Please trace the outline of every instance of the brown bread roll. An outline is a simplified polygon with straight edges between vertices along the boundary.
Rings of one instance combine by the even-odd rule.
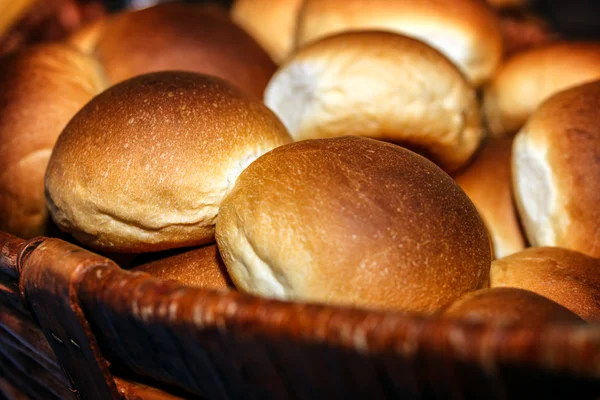
[[[312,301],[375,308],[432,312],[465,293],[482,287],[488,278],[491,253],[485,228],[473,204],[448,175],[426,159],[399,146],[365,138],[349,136],[330,139],[307,140],[280,147],[259,158],[240,175],[235,186],[222,203],[217,221],[216,238],[222,256],[233,282],[239,290],[259,295],[297,301]]]
[[[560,248],[542,247],[538,248],[529,248],[523,251],[493,262],[490,274],[490,287],[511,287],[529,290],[548,298],[565,307],[589,322],[595,322],[600,321],[600,306],[598,302],[600,295],[600,260],[585,255],[581,253]]]
[[[103,88],[105,84],[98,65],[94,59],[82,54],[65,44],[53,43],[35,46],[0,58],[0,229],[25,239],[44,234],[47,215],[43,181],[44,173],[55,142],[61,131],[78,110]]]
[[[447,0],[306,0],[299,16],[297,36],[297,49],[324,37],[338,32],[357,30],[386,30],[410,36],[423,41],[442,52],[460,68],[474,85],[478,86],[489,79],[500,64],[502,57],[502,34],[498,17],[485,3],[479,0],[453,0],[450,7]]]
[[[507,60],[498,71],[494,77],[484,89],[484,114],[491,133],[496,136],[514,135],[524,125],[531,114],[548,98],[559,91],[587,82],[600,79],[600,43],[556,42],[518,53]]]
[[[532,115],[527,124],[516,137],[513,146],[512,167],[514,191],[518,210],[530,243],[535,246],[557,246],[579,251],[594,257],[600,257],[600,162],[600,80],[560,92],[550,98]]]
[[[525,243],[519,222],[517,212],[513,201],[512,192],[511,160],[512,138],[493,138],[488,140],[470,165],[455,177],[456,181],[474,203],[481,215],[490,233],[496,258],[501,258],[524,249]]]
[[[140,76],[111,87],[85,106],[71,121],[60,136],[49,163],[45,181],[48,204],[53,219],[59,227],[93,249],[115,252],[146,252],[205,244],[214,241],[214,224],[221,200],[229,191],[244,168],[262,154],[291,140],[283,125],[263,104],[218,78],[187,72],[161,72]]]
[[[377,31],[346,32],[327,37],[302,49],[289,58],[272,78],[265,92],[265,102],[283,121],[295,140],[322,138],[349,135],[359,135],[394,142],[423,152],[447,171],[454,171],[467,162],[479,145],[483,135],[476,92],[454,65],[438,51],[420,41],[393,33]]]
[[[568,323],[586,323],[580,317],[561,305],[547,298],[530,291],[522,289],[503,287],[484,289],[466,294],[448,307],[443,312],[443,318],[456,318],[468,320],[474,322],[498,325],[525,324],[532,326],[537,326],[545,324]]]

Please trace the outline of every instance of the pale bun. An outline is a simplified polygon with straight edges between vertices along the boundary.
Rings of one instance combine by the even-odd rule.
[[[349,136],[330,139],[307,140],[280,147],[257,159],[240,175],[235,186],[222,203],[217,221],[216,238],[222,256],[233,282],[239,290],[262,296],[299,301],[309,301],[383,309],[432,312],[467,292],[483,287],[489,274],[491,252],[485,228],[473,204],[449,176],[428,160],[399,146],[362,137]]]
[[[298,23],[297,48],[301,48],[309,43],[329,35],[345,31],[368,30],[386,30],[410,36],[423,41],[442,52],[459,67],[473,83],[478,86],[490,78],[501,62],[503,52],[502,47],[502,35],[499,19],[491,9],[480,0],[453,0],[450,5],[447,0],[320,0],[306,0],[300,13]]]
[[[494,77],[484,89],[484,113],[490,131],[494,136],[513,135],[524,125],[531,114],[550,96],[562,90],[587,82],[600,79],[600,43],[556,42],[517,53],[505,62]]]
[[[280,63],[293,51],[296,31],[297,17],[303,0],[237,0],[232,4],[231,14],[233,21],[242,27],[259,42],[276,63]]]
[[[490,287],[511,287],[525,289],[539,294],[560,304],[589,322],[595,322],[600,321],[600,306],[597,299],[600,295],[600,260],[585,255],[581,253],[559,248],[545,247],[531,248],[502,259],[493,261],[490,274]]]
[[[438,51],[418,40],[389,32],[375,31],[348,32],[330,36],[301,49],[286,61],[272,78],[265,92],[265,102],[282,120],[295,140],[322,138],[350,135],[358,135],[397,143],[421,151],[446,170],[453,171],[465,164],[478,147],[484,133],[481,124],[476,92],[454,65]]]
[[[560,92],[550,98],[532,115],[527,124],[516,137],[513,145],[512,168],[514,191],[518,210],[529,242],[535,246],[557,246],[579,251],[594,257],[600,257],[600,206],[600,105],[600,80]]]
[[[455,176],[456,181],[474,203],[481,215],[490,233],[496,258],[500,258],[525,249],[525,242],[514,203],[512,193],[511,159],[512,145],[512,138],[492,138],[487,141],[468,167]]]
[[[516,324],[534,326],[546,324],[569,323],[586,323],[583,319],[571,311],[554,301],[530,291],[521,289],[504,287],[498,287],[475,291],[465,295],[445,309],[443,313],[443,318],[454,318],[492,325],[512,325]]]
[[[60,136],[49,163],[45,182],[49,209],[56,224],[92,249],[116,252],[145,252],[200,245],[214,241],[214,224],[221,200],[231,188],[240,172],[260,155],[291,140],[283,125],[263,104],[218,78],[187,72],[161,72],[140,76],[113,86],[93,99],[71,121]]]
[[[47,218],[43,179],[47,164],[57,137],[68,122],[93,96],[102,90],[105,84],[99,67],[94,59],[80,53],[67,44],[52,43],[33,47],[3,57],[0,61],[0,230],[25,238],[44,234]]]

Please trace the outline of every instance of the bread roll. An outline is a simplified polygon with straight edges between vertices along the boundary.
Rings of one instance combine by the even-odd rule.
[[[466,163],[478,146],[483,135],[475,90],[452,63],[439,52],[420,41],[392,33],[377,31],[344,33],[325,38],[302,49],[291,57],[272,78],[265,92],[265,102],[281,119],[296,140],[352,135],[359,135],[398,143],[424,152],[447,171],[453,171]]]
[[[232,290],[233,286],[218,251],[218,247],[214,244],[194,249],[187,249],[183,251],[178,250],[175,254],[169,254],[163,257],[136,266],[130,271],[142,272],[146,272],[160,279],[167,280],[174,280],[189,286],[209,289]]]
[[[156,6],[138,11],[122,13],[114,17],[107,24],[97,44],[96,54],[103,65],[111,82],[116,83],[141,74],[166,70],[181,70],[192,71],[216,76],[229,81],[248,93],[260,98],[269,79],[277,68],[268,55],[246,32],[231,21],[226,12],[215,7],[178,3],[171,3]]]
[[[349,136],[339,138],[302,141],[275,149],[256,160],[240,175],[234,188],[223,201],[217,221],[216,238],[222,256],[233,282],[239,290],[263,296],[292,300],[354,305],[363,307],[431,312],[466,293],[484,286],[489,272],[491,251],[484,226],[475,208],[464,193],[447,174],[426,159],[399,146],[365,138]]]
[[[523,251],[493,262],[490,274],[490,287],[513,287],[532,291],[548,298],[567,308],[589,322],[595,322],[600,321],[600,306],[597,300],[600,295],[600,260],[585,255],[581,253],[560,248],[542,247],[538,248],[529,248]]]
[[[114,86],[96,97],[73,118],[60,136],[49,163],[45,181],[49,209],[53,219],[61,229],[71,233],[78,240],[94,249],[116,252],[145,252],[200,245],[214,241],[214,223],[221,200],[234,184],[239,173],[260,155],[291,140],[283,125],[265,106],[220,79],[189,72],[162,72],[140,76]]]
[[[524,324],[532,326],[538,326],[543,324],[570,323],[586,323],[579,316],[554,301],[530,291],[522,289],[503,287],[484,289],[469,293],[465,295],[445,309],[442,315],[446,318],[456,318],[468,320],[472,322],[501,325]]]
[[[542,102],[555,93],[573,86],[598,79],[600,79],[600,43],[557,42],[515,54],[505,63],[484,90],[484,113],[491,133],[496,136],[513,135],[523,126],[529,117]]]
[[[110,18],[105,16],[89,22],[76,31],[68,37],[66,39],[67,42],[74,46],[80,51],[87,54],[94,54],[97,43],[101,36],[105,33],[106,27]]]
[[[0,229],[23,238],[30,238],[44,233],[47,216],[43,179],[50,154],[57,138],[71,117],[103,87],[104,83],[98,66],[94,59],[79,53],[68,45],[55,43],[32,47],[20,52],[5,56],[0,61]]]
[[[306,0],[299,16],[297,40],[298,49],[322,37],[343,31],[358,30],[386,30],[410,36],[423,41],[442,52],[462,70],[474,85],[478,86],[489,79],[500,64],[502,57],[502,35],[498,18],[492,10],[480,0],[454,0],[451,5],[445,0]]]
[[[231,13],[232,19],[254,37],[258,43],[260,43],[276,63],[281,63],[293,50],[295,37],[298,13],[304,0],[236,0],[232,6]]]
[[[511,157],[512,143],[512,138],[496,138],[487,141],[472,163],[468,167],[455,177],[456,181],[473,202],[480,213],[490,233],[496,258],[500,258],[519,251],[525,248],[525,243],[518,218],[512,195]]]
[[[535,246],[557,246],[579,251],[594,257],[600,257],[600,152],[600,80],[561,92],[553,96],[534,113],[514,140],[512,163],[514,191],[518,210],[530,243]]]

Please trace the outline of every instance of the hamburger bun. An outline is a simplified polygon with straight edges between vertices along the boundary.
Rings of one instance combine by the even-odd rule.
[[[524,324],[535,326],[552,323],[586,323],[580,317],[561,305],[547,298],[527,290],[505,287],[498,287],[475,291],[465,295],[445,309],[443,313],[443,318],[455,318],[468,320],[472,322],[501,325]]]
[[[491,9],[480,0],[454,0],[450,7],[446,0],[318,0],[306,0],[299,16],[297,36],[297,48],[301,48],[308,44],[326,36],[346,31],[367,30],[384,30],[406,35],[424,41],[444,54],[460,68],[474,85],[478,86],[489,79],[500,64],[502,57],[502,35],[499,19]]]
[[[454,171],[467,162],[479,145],[483,135],[475,90],[452,63],[438,51],[418,40],[388,32],[374,31],[344,33],[327,37],[300,50],[287,60],[272,78],[265,92],[265,102],[282,120],[295,140],[315,139],[349,135],[359,135],[394,142],[422,152],[447,171]]]
[[[351,305],[370,308],[432,312],[468,292],[483,287],[488,277],[491,253],[485,228],[473,204],[448,175],[426,159],[399,146],[362,137],[350,136],[330,139],[307,140],[280,147],[259,158],[240,175],[233,189],[223,201],[217,220],[216,240],[232,281],[239,290],[258,295],[289,300]]]
[[[44,234],[47,218],[43,179],[47,164],[55,142],[61,131],[78,110],[105,86],[99,66],[94,59],[78,52],[66,44],[53,43],[35,46],[0,58],[0,229],[25,239]]]
[[[116,252],[146,252],[206,244],[214,240],[214,224],[221,200],[231,188],[240,172],[260,155],[291,140],[283,125],[263,104],[218,78],[187,72],[160,72],[140,76],[113,86],[93,99],[70,122],[60,136],[49,163],[45,180],[48,205],[53,219],[58,226],[92,249]]]
[[[237,0],[232,4],[231,14],[233,21],[246,30],[268,53],[276,63],[280,63],[293,51],[296,29],[297,17],[303,0]]]
[[[529,242],[535,246],[556,246],[579,251],[594,257],[600,257],[600,162],[600,80],[569,89],[553,96],[536,111],[516,137],[513,146],[512,166],[513,184],[517,207]]]
[[[484,89],[484,114],[491,133],[495,136],[514,135],[524,125],[531,114],[550,96],[562,90],[587,82],[600,79],[600,43],[556,42],[524,51],[514,55],[503,64],[494,77]]]
[[[494,138],[487,141],[472,163],[458,175],[454,178],[473,202],[480,213],[489,231],[493,244],[495,257],[500,258],[525,249],[525,244],[512,194],[511,158],[512,138]]]
[[[538,248],[529,248],[523,251],[493,262],[490,274],[490,287],[494,288],[503,287],[519,288],[531,291],[548,298],[565,307],[589,322],[600,322],[600,306],[597,300],[600,295],[600,260],[585,255],[581,253],[560,248],[544,247]]]

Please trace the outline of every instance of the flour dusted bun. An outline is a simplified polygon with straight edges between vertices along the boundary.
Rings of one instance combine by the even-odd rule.
[[[447,171],[456,170],[466,162],[478,147],[483,135],[475,90],[452,63],[438,51],[418,40],[388,32],[366,31],[344,33],[325,38],[302,49],[289,58],[270,81],[265,93],[265,102],[281,119],[296,140],[358,135],[394,142],[423,152]]]
[[[511,156],[512,146],[512,138],[494,138],[487,141],[472,163],[454,179],[474,203],[481,215],[489,231],[492,240],[496,258],[500,258],[519,251],[525,248],[525,243],[518,218],[512,195]]]
[[[581,253],[560,248],[541,247],[539,248],[529,248],[523,251],[493,262],[490,274],[490,287],[509,287],[525,289],[539,294],[546,297],[567,308],[589,322],[595,322],[600,321],[600,306],[597,299],[600,295],[600,260],[585,255]]]
[[[464,319],[474,322],[501,325],[524,324],[535,326],[552,323],[586,323],[579,316],[554,301],[530,291],[521,289],[504,287],[482,289],[465,295],[445,309],[443,313],[444,317]]]
[[[277,67],[268,55],[252,37],[231,21],[226,12],[211,6],[177,3],[167,3],[137,11],[121,13],[113,18],[104,26],[95,48],[95,54],[104,67],[110,81],[116,83],[141,74],[167,70],[187,70],[216,76],[231,82],[246,92],[261,99],[265,86]]]
[[[47,216],[43,179],[46,166],[56,140],[63,128],[79,109],[105,86],[100,69],[94,59],[80,53],[66,44],[53,43],[32,47],[20,52],[5,56],[0,59],[0,229],[25,239],[44,234]]]
[[[600,111],[600,80],[560,92],[550,98],[532,115],[527,124],[515,138],[512,157],[513,185],[518,208],[529,242],[535,246],[557,246],[579,251],[594,257],[600,257],[600,207]]]
[[[60,136],[49,163],[45,182],[49,209],[56,224],[82,242],[95,249],[117,252],[143,252],[198,245],[213,241],[215,219],[222,199],[232,187],[241,170],[262,154],[291,140],[284,127],[265,106],[220,79],[188,72],[162,72],[140,76],[111,87],[85,106],[71,121]]]
[[[538,47],[518,53],[506,61],[498,71],[491,82],[485,87],[484,96],[484,114],[491,132],[494,136],[514,135],[525,123],[531,114],[548,98],[559,91],[600,78],[600,43],[558,42]]]
[[[491,252],[485,228],[474,206],[450,177],[428,160],[399,146],[366,138],[350,136],[338,138],[301,141],[280,147],[259,158],[240,175],[234,188],[223,201],[217,221],[216,238],[222,256],[235,286],[240,290],[258,295],[298,301],[312,301],[386,309],[398,309],[431,312],[466,293],[482,287],[487,282]]]
[[[304,0],[236,0],[232,6],[231,13],[232,19],[254,37],[258,43],[262,45],[276,63],[280,63],[293,51],[296,29],[297,16]]]
[[[477,0],[454,0],[450,3],[446,0],[306,0],[300,14],[298,22],[297,48],[301,48],[309,43],[329,35],[345,31],[368,30],[386,30],[406,35],[422,40],[443,53],[458,66],[474,84],[478,86],[490,78],[501,62],[502,54],[502,34],[498,17],[484,2]]]

